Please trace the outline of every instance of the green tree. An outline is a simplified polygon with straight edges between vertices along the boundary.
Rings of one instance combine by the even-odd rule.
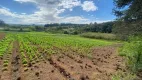
[[[23,32],[23,28],[21,26],[19,31],[22,32]]]
[[[69,32],[68,31],[64,31],[64,34],[69,34]]]
[[[142,0],[114,0],[114,3],[116,7],[115,6],[114,13],[118,18],[119,19],[126,21],[133,21],[142,19]]]
[[[44,31],[44,27],[40,26],[35,26],[35,30],[38,31]]]
[[[114,10],[114,14],[118,17],[116,22],[115,23],[114,27],[113,32],[117,33],[120,37],[121,38],[127,40],[127,37],[131,35],[140,35],[142,32],[142,0],[114,0],[114,2],[115,6],[116,6]]]

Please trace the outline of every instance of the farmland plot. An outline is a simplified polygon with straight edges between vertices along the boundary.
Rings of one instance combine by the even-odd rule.
[[[0,80],[99,80],[111,80],[112,75],[117,71],[119,70],[123,70],[123,66],[122,64],[123,60],[121,57],[117,56],[117,48],[120,46],[114,42],[107,41],[82,38],[77,36],[63,35],[52,34],[42,33],[7,33],[5,38],[3,38],[0,42],[0,73]]]

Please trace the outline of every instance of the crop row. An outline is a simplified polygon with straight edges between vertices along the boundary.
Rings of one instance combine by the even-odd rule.
[[[9,47],[10,43],[15,39],[13,39],[13,35],[9,34],[7,34],[5,38],[1,40],[0,41],[0,58],[2,58],[10,46]]]
[[[108,45],[112,44],[112,42],[110,42],[98,40],[87,39],[78,37],[79,36],[72,36],[60,35],[42,34],[38,34],[37,33],[33,34],[23,35],[31,42],[32,42],[33,45],[40,45],[44,48],[47,49],[47,48],[49,49],[55,47],[57,47],[65,51],[72,50],[77,51],[75,52],[83,54],[85,53],[89,53],[90,49],[95,46],[99,46]]]

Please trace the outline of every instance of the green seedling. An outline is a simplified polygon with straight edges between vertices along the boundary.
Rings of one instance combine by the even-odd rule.
[[[23,59],[22,64],[27,64],[28,63],[26,59]]]
[[[4,60],[4,63],[8,63],[8,60]]]
[[[27,64],[23,64],[24,67],[27,67],[29,65]]]
[[[1,70],[4,71],[8,71],[8,69],[9,68],[5,67]]]
[[[28,71],[28,68],[24,68],[24,72]]]

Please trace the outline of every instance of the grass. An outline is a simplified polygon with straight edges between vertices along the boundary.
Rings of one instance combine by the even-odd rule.
[[[127,72],[117,71],[115,75],[113,75],[112,80],[134,80],[136,77],[136,75],[129,72]]]
[[[133,72],[135,72],[141,69],[142,69],[142,37],[130,37],[129,39],[129,43],[125,43],[125,44],[122,48],[120,54],[121,56],[125,56],[126,57],[128,62],[127,63],[130,68]]]
[[[129,37],[129,41],[125,43],[123,47],[121,48],[120,49],[120,54],[118,55],[123,56],[126,58],[126,64],[128,68],[128,74],[127,72],[128,75],[124,77],[123,78],[126,78],[127,76],[132,77],[138,73],[138,71],[141,71],[142,69],[142,36],[136,36],[138,37],[134,36],[136,37],[132,36],[134,37]],[[131,80],[132,79],[128,79],[126,80]],[[124,72],[120,73],[123,74],[123,73]],[[117,78],[119,77],[117,76],[116,76]],[[125,80],[127,79],[123,79]]]
[[[87,32],[89,33],[84,33],[80,35],[83,37],[96,39],[100,39],[111,40],[116,40],[116,38],[117,40],[116,35],[108,33],[99,33]]]

